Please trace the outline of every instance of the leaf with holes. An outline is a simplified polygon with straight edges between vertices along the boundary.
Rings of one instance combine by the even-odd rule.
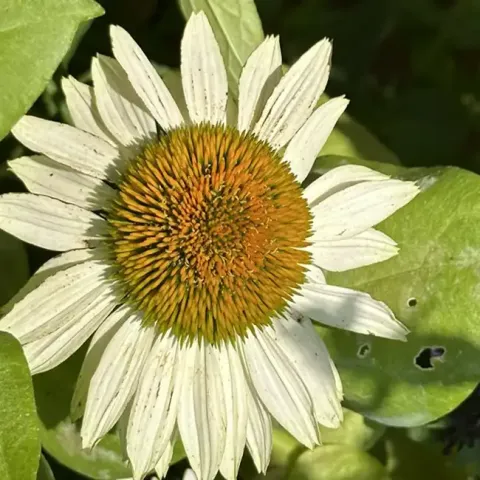
[[[9,334],[0,331],[0,474],[0,479],[5,480],[34,480],[36,476],[40,453],[40,446],[38,426],[33,395],[32,383],[27,363],[21,347],[17,340]]]
[[[43,90],[63,57],[67,52],[80,24],[103,13],[102,8],[92,0],[3,0],[0,5],[0,73],[0,139],[4,137],[15,123],[30,107]]]
[[[389,235],[399,244],[401,254],[385,262],[343,273],[328,273],[328,282],[367,292],[377,299],[385,302],[411,331],[406,343],[355,334],[335,329],[319,328],[327,344],[342,377],[346,400],[345,405],[379,422],[395,426],[411,426],[420,425],[442,416],[454,408],[466,398],[476,385],[480,376],[480,325],[478,321],[480,317],[480,176],[457,168],[408,169],[392,165],[351,160],[392,175],[416,180],[423,191],[416,199],[380,225],[379,229]],[[327,169],[347,161],[343,157],[319,157],[315,170]]]

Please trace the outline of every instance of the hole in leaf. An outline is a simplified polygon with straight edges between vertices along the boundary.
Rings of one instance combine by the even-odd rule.
[[[417,299],[413,297],[409,299],[408,300],[407,302],[409,307],[415,307],[417,304]]]
[[[357,357],[361,358],[365,358],[369,354],[371,349],[369,344],[362,344],[359,348],[357,352]]]
[[[434,369],[434,364],[431,362],[434,360],[441,360],[446,350],[444,347],[438,346],[424,347],[415,358],[415,365],[423,370],[427,370]]]

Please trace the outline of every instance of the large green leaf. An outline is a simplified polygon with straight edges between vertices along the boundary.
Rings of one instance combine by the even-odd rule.
[[[203,10],[207,16],[213,29],[226,65],[229,87],[235,98],[238,98],[238,82],[242,68],[251,53],[264,38],[261,22],[255,6],[254,0],[179,0],[180,7],[186,19],[190,17],[191,13]]]
[[[319,328],[338,367],[343,381],[347,406],[383,423],[396,426],[412,426],[424,424],[446,414],[467,397],[480,379],[480,268],[480,176],[457,168],[406,169],[396,166],[356,161],[397,176],[417,180],[423,191],[417,198],[379,226],[380,230],[388,234],[399,244],[401,254],[385,262],[345,273],[328,275],[329,282],[368,292],[375,298],[384,301],[411,330],[406,343],[355,334],[335,329]],[[339,163],[339,158],[320,158],[316,165],[327,168]]]
[[[28,366],[21,347],[17,340],[9,334],[0,331],[0,469],[0,479],[5,480],[35,480],[39,461],[40,451],[39,431],[34,402],[32,383]]]
[[[299,456],[290,472],[288,479],[295,480],[387,480],[388,476],[385,467],[374,457],[363,451],[347,445],[325,445],[316,448],[312,451],[306,451]]]
[[[0,139],[4,137],[15,123],[30,107],[43,90],[58,65],[68,50],[78,28],[82,22],[102,14],[102,8],[92,0],[3,0],[0,5]]]

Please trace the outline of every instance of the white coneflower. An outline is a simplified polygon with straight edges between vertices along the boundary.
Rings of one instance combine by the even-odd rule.
[[[324,39],[307,51],[277,83],[281,60],[278,38],[268,36],[247,60],[239,82],[238,119],[226,125],[227,77],[217,42],[203,12],[190,17],[182,42],[181,74],[188,115],[184,117],[160,77],[128,33],[116,26],[111,31],[115,59],[100,56],[92,61],[93,88],[70,79],[63,81],[67,102],[75,127],[27,116],[14,127],[13,134],[21,143],[42,155],[16,159],[8,163],[32,193],[11,193],[0,197],[0,228],[29,243],[63,253],[46,263],[21,292],[5,307],[0,327],[21,341],[33,374],[49,370],[65,360],[93,334],[72,402],[73,417],[83,417],[81,432],[84,448],[91,447],[121,419],[122,433],[135,480],[155,470],[161,478],[167,470],[178,434],[198,479],[212,479],[219,470],[228,479],[235,478],[246,445],[258,470],[265,473],[270,459],[272,417],[308,448],[319,442],[317,423],[336,428],[342,419],[340,377],[310,320],[360,333],[404,340],[406,331],[385,305],[360,292],[325,284],[322,269],[340,271],[382,261],[397,254],[395,242],[372,227],[406,204],[419,192],[416,186],[359,166],[346,166],[330,171],[303,190],[301,184],[347,103],[344,98],[335,98],[315,109],[328,78],[332,45]]]

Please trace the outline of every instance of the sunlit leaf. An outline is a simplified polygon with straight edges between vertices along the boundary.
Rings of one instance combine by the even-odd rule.
[[[334,329],[320,329],[342,377],[346,397],[345,405],[379,422],[395,426],[412,426],[424,424],[446,414],[466,398],[476,385],[480,376],[480,326],[478,322],[480,313],[480,176],[457,168],[408,169],[377,163],[361,162],[389,174],[417,180],[423,191],[416,199],[380,225],[379,229],[389,235],[399,244],[401,254],[385,262],[340,274],[328,274],[329,282],[368,292],[375,298],[385,302],[411,331],[405,343],[356,334]],[[319,158],[316,168],[329,168],[347,160],[337,158]]]
[[[92,0],[3,0],[0,5],[0,139],[4,137],[15,123],[30,107],[46,86],[53,73],[67,52],[80,24],[103,13],[102,8]]]
[[[0,469],[0,479],[5,480],[34,480],[36,477],[40,453],[39,431],[33,395],[32,383],[27,363],[20,345],[14,337],[4,332],[0,332]]]

